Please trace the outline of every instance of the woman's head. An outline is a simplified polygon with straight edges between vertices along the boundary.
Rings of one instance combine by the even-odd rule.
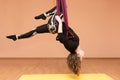
[[[78,57],[78,55],[76,53],[72,54],[73,53],[69,54],[67,58],[67,62],[68,66],[72,72],[78,75],[79,75],[80,70],[81,68],[81,64],[80,57]]]

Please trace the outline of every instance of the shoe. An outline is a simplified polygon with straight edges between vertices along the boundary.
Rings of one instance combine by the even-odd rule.
[[[11,39],[14,41],[16,41],[17,40],[16,35],[9,35],[11,36],[6,36],[6,38]]]

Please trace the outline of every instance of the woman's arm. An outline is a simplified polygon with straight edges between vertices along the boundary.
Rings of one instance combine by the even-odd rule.
[[[67,41],[66,37],[63,33],[63,28],[62,21],[60,17],[61,16],[56,15],[55,18],[58,22],[58,34],[56,38],[58,40],[62,43],[65,43]]]
[[[62,21],[60,17],[57,15],[56,14],[55,18],[58,22],[59,26],[58,24],[58,33],[63,33],[62,25]]]

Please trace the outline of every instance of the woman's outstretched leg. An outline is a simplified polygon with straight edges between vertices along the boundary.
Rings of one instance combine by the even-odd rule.
[[[42,33],[48,33],[49,32],[47,24],[46,24],[39,26],[28,32],[20,35],[10,35],[6,37],[9,39],[11,39],[15,41],[18,39],[22,39],[31,37],[35,35],[35,34]]]

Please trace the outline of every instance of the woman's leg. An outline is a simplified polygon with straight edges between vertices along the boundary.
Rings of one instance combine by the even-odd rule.
[[[46,24],[39,26],[28,32],[24,34],[18,36],[18,39],[28,38],[35,35],[35,34],[42,33],[48,33],[49,32],[48,29],[47,24]]]
[[[47,24],[46,24],[39,26],[28,32],[20,35],[11,35],[6,37],[13,40],[14,40],[14,41],[18,39],[22,39],[31,37],[35,35],[35,34],[42,33],[48,33],[49,32]]]

